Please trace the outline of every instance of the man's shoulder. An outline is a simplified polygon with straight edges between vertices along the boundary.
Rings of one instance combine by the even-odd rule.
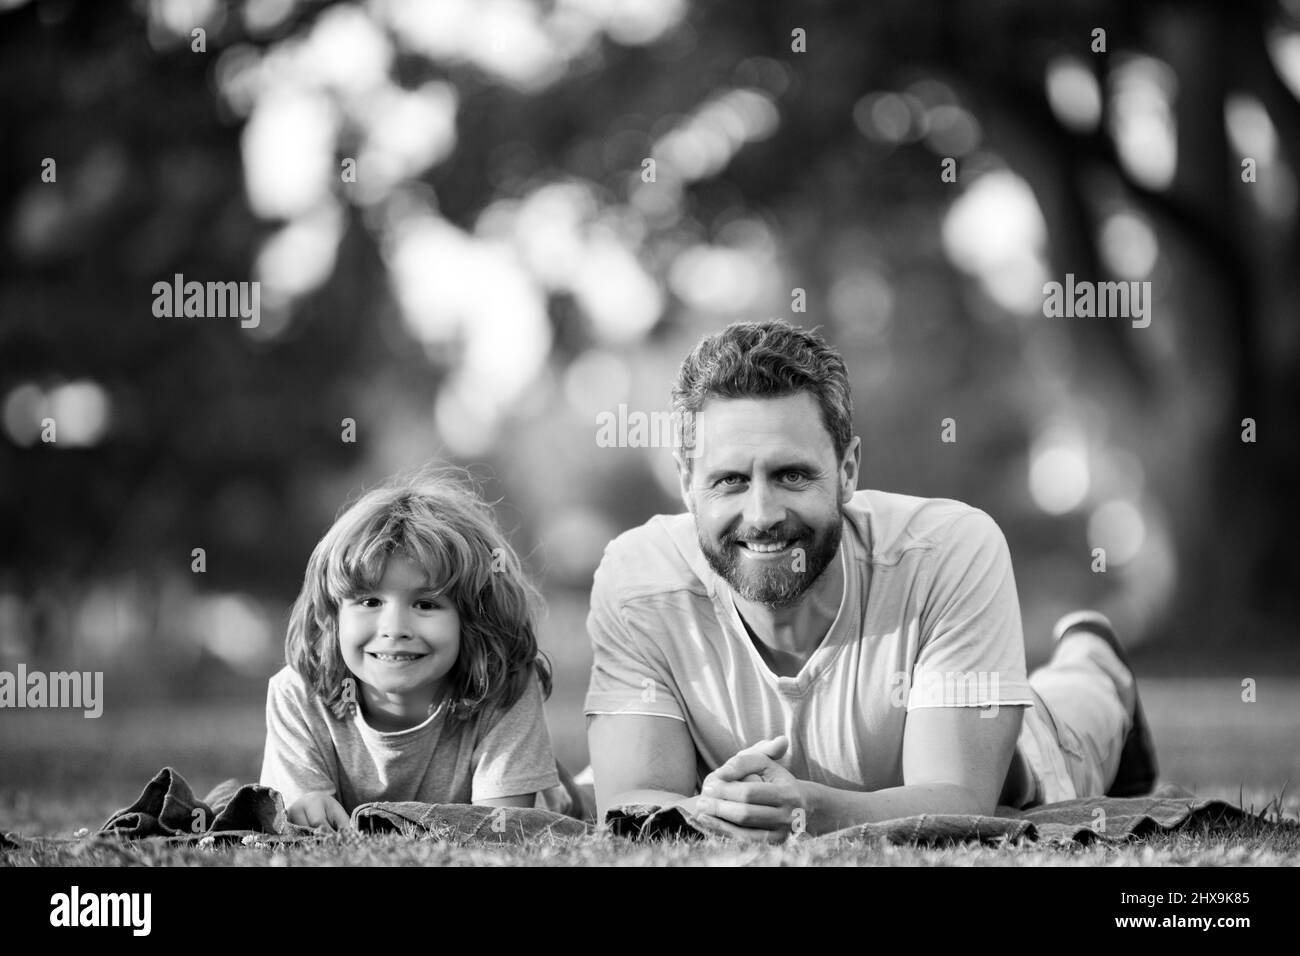
[[[595,578],[596,587],[625,600],[686,590],[705,596],[708,592],[707,566],[698,544],[694,519],[690,513],[675,515],[657,515],[646,522],[619,535],[606,548]]]
[[[955,499],[921,497],[869,489],[856,491],[845,510],[847,518],[858,528],[863,540],[870,542],[872,564],[895,565],[910,551],[918,549],[933,550],[951,540],[955,533],[978,535],[1001,534],[992,518],[980,509]]]

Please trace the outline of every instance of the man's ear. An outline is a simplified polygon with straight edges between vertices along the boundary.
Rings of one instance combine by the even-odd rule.
[[[691,492],[691,462],[680,448],[673,451],[673,457],[676,464],[679,484],[679,494],[687,511],[694,514],[693,498]]]
[[[847,447],[840,463],[839,475],[841,488],[841,504],[848,504],[858,487],[861,447],[860,437],[854,436]]]

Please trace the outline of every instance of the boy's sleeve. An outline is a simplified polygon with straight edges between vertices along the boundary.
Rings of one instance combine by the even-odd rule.
[[[306,690],[287,677],[297,677],[281,672],[269,682],[266,715],[267,734],[260,782],[281,792],[287,809],[304,794],[311,792],[325,792],[337,796],[338,785],[334,769],[337,763],[332,754],[327,757],[312,729],[312,718],[308,709],[310,702]]]
[[[685,721],[685,716],[667,665],[656,661],[657,656],[647,637],[628,622],[616,594],[616,564],[607,556],[598,569],[594,578],[587,628],[593,654],[593,660],[584,709],[586,715],[640,715],[669,717]]]
[[[921,645],[913,670],[907,708],[1033,704],[1027,679],[1020,610],[1009,551],[1003,533],[985,512],[974,511],[955,520],[931,557],[932,572],[921,612]]]
[[[477,744],[472,758],[473,772],[471,795],[473,801],[537,793],[559,785],[556,763],[545,718],[541,689],[537,678],[533,676],[527,683],[525,691],[514,705],[497,715],[495,721]]]

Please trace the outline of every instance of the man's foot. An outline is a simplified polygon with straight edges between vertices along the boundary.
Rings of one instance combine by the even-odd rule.
[[[1124,742],[1116,775],[1105,795],[1112,797],[1146,796],[1153,790],[1158,774],[1158,768],[1153,741],[1138,693],[1135,679],[1133,688],[1134,698],[1133,722]],[[1055,640],[1059,642],[1072,634],[1089,633],[1101,638],[1112,650],[1131,675],[1132,668],[1109,620],[1102,614],[1092,611],[1077,611],[1062,617],[1057,623],[1053,632]]]

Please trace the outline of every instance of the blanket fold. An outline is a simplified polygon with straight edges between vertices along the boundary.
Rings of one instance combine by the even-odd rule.
[[[1039,842],[1058,843],[1089,843],[1095,840],[1114,842],[1142,838],[1157,832],[1168,832],[1190,826],[1228,827],[1253,815],[1221,799],[1198,799],[1175,788],[1166,788],[1146,797],[1112,798],[1083,798],[1060,802],[1022,811],[1022,816],[1037,829]]]
[[[159,836],[164,837],[201,839],[208,836],[234,839],[251,834],[264,834],[289,837],[309,831],[289,823],[283,799],[277,790],[258,784],[239,785],[234,779],[220,783],[203,799],[198,799],[183,776],[170,767],[165,767],[149,782],[134,803],[112,814],[100,828],[98,833],[128,839]]]
[[[438,838],[472,842],[521,844],[544,838],[585,836],[594,830],[592,826],[570,816],[544,809],[408,802],[372,802],[355,807],[351,818],[353,827],[359,832],[413,832]]]
[[[991,845],[1011,843],[1084,844],[1095,841],[1120,842],[1190,826],[1227,827],[1251,816],[1242,809],[1222,800],[1200,799],[1176,787],[1166,787],[1145,798],[1082,798],[1023,810],[999,807],[995,816],[926,814],[851,827],[808,839],[823,842],[872,842],[933,846],[972,842]],[[199,800],[186,780],[170,766],[159,771],[132,804],[112,814],[98,833],[129,840],[160,836],[174,840],[237,839],[252,836],[262,842],[282,842],[316,838],[319,832],[289,823],[281,793],[269,787],[227,780]],[[483,845],[520,844],[542,839],[579,837],[597,832],[595,826],[553,810],[407,802],[371,802],[354,808],[351,825],[360,833],[402,832]],[[637,840],[698,839],[721,834],[707,820],[675,807],[640,804],[610,808],[604,822],[614,835]]]

